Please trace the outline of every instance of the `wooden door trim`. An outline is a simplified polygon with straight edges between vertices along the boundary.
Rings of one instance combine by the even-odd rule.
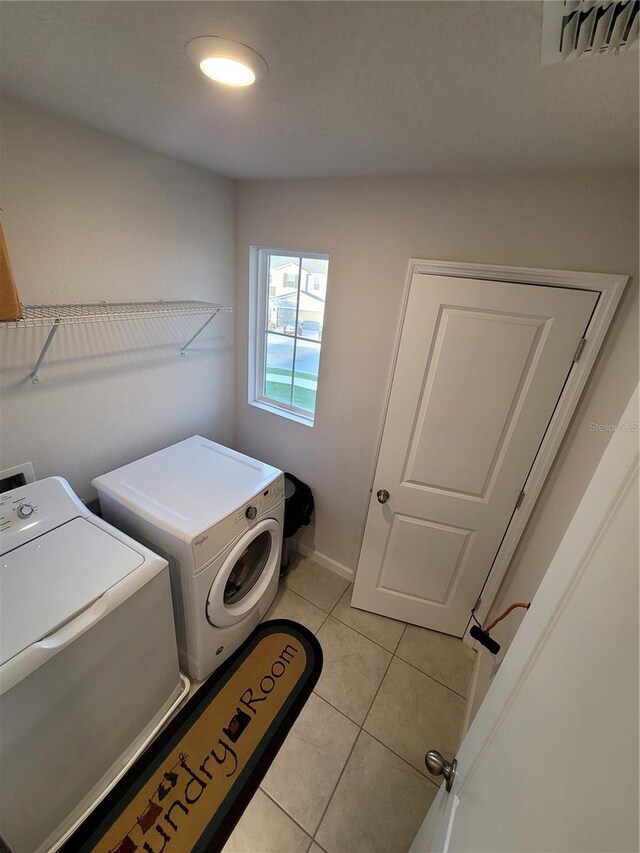
[[[378,434],[376,458],[372,473],[371,490],[375,479],[397,362],[411,284],[415,275],[432,275],[586,290],[599,293],[599,297],[585,333],[587,341],[580,358],[572,367],[526,481],[523,485],[524,496],[518,510],[514,512],[483,586],[476,614],[480,622],[486,617],[493,602],[561,444],[614,315],[629,277],[622,275],[432,260],[410,259],[408,266],[400,318],[396,332],[394,350],[382,419]],[[369,512],[369,504],[362,531],[361,548]],[[471,645],[475,644],[468,636],[468,625],[463,638]]]

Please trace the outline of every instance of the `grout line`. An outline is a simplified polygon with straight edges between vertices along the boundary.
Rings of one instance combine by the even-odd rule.
[[[313,836],[313,840],[315,840],[318,832],[321,827],[326,814],[332,802],[339,784],[351,757],[363,729],[360,726],[358,733],[348,754],[346,760],[334,786],[326,805],[320,817],[317,827]]]
[[[409,623],[405,623],[405,625],[397,644],[393,652],[393,656],[397,656],[397,651],[404,637],[409,625]]]
[[[418,667],[396,654],[394,652],[394,656],[420,674],[424,675],[466,702],[468,698],[428,673],[425,672]]]
[[[341,624],[368,640],[391,655],[395,655],[395,650],[390,650],[369,636],[363,633],[356,628],[339,618],[339,616],[334,615],[332,611],[329,615]],[[395,649],[397,649],[408,623],[405,623],[401,634]],[[383,619],[388,617],[379,617]],[[375,616],[379,614],[371,614]],[[398,619],[393,621],[399,621]]]
[[[308,603],[320,610],[327,615],[330,615],[331,611],[333,607],[328,611],[299,592],[288,585],[285,578],[283,585],[285,589],[287,589],[300,597]]]
[[[358,725],[358,733],[350,750],[342,769],[334,786],[326,806],[321,815],[316,831],[313,836],[314,840],[323,822],[325,816],[333,800],[337,788],[349,762],[352,754],[363,732],[363,726],[372,705],[380,689],[392,660],[394,656],[392,654],[391,657],[380,682],[372,701],[367,710],[362,724]],[[335,708],[330,702],[329,704]],[[352,724],[355,721],[351,720]]]
[[[397,656],[394,654],[392,654],[391,658],[386,668],[379,685],[369,706],[366,712],[365,717],[363,723],[359,725],[359,729],[358,734],[356,738],[356,743],[360,736],[363,731],[375,740],[381,745],[387,749],[405,764],[421,776],[421,777],[426,779],[438,789],[441,787],[431,779],[428,775],[417,768],[385,743],[366,729],[364,727],[368,718],[370,712],[381,688],[393,660]],[[358,725],[358,724],[349,717],[342,711],[334,705],[328,700],[319,694],[314,690],[313,692],[320,698],[328,704],[337,711],[348,720],[355,725]],[[417,668],[408,663],[408,665],[413,669],[423,675],[428,675]],[[333,794],[335,791],[335,787],[333,793],[332,791],[331,799],[333,798]],[[402,658],[397,658],[405,663]],[[340,778],[340,776],[337,783],[336,781],[336,787],[338,783]],[[348,762],[350,754],[346,761]],[[432,680],[437,681],[436,678]],[[440,685],[445,687],[447,685]],[[439,684],[441,682],[436,682]],[[456,693],[456,695],[460,695]],[[346,768],[346,762],[345,765]],[[323,815],[324,818],[324,812]],[[322,817],[321,820],[322,823]]]
[[[405,623],[399,639],[394,651],[391,651],[373,639],[342,620],[338,617],[333,615],[333,611],[339,602],[340,598],[331,611],[328,612],[321,608],[316,604],[303,596],[294,590],[290,590],[318,609],[325,613],[325,617],[323,621],[315,631],[316,635],[325,624],[330,616],[344,626],[352,630],[360,636],[368,640],[394,657],[396,657],[401,661],[419,673],[426,676],[457,696],[465,701],[468,701],[468,697],[460,693],[449,685],[431,675],[410,662],[406,660],[396,653],[409,626],[409,623]],[[370,710],[371,705],[366,713]],[[385,676],[387,671],[385,670]]]
[[[385,743],[378,737],[363,727],[362,731],[391,753],[408,767],[420,776],[433,784],[436,789],[439,790],[440,785],[431,779],[430,776],[418,769],[405,758]]]
[[[395,655],[395,649],[397,649],[408,626],[408,623],[404,623],[403,629],[399,639],[393,651],[383,646],[378,642],[342,620],[338,616],[334,616],[333,613],[344,594],[344,592],[329,612],[325,610],[317,604],[297,591],[287,585],[285,580],[283,587],[301,598],[325,614],[325,618],[316,631],[316,634],[325,623],[330,616],[343,625],[371,642],[391,655]],[[389,618],[380,616],[380,618]],[[396,622],[401,620],[392,620]]]
[[[331,614],[325,614],[325,617],[314,633],[316,637],[318,633],[322,627],[323,627],[330,615]]]
[[[364,728],[370,708],[363,723],[359,725],[341,710],[334,705],[327,699],[318,693],[314,689],[313,694],[339,713],[346,720],[353,725],[358,727],[358,734],[356,737],[357,740],[361,732],[364,732],[393,754],[405,764],[421,776],[430,781],[438,790],[440,786],[430,778],[430,776],[418,769],[405,758],[374,734]],[[375,699],[375,695],[372,704]]]
[[[336,604],[328,614],[330,616],[344,626],[350,629],[370,642],[374,644],[388,653],[394,656],[395,651],[398,647],[400,643],[405,631],[408,626],[408,623],[403,623],[403,629],[394,650],[391,650],[381,644],[353,626],[343,620],[338,616],[334,614],[335,609],[343,596],[342,595]],[[380,618],[389,618],[391,617],[386,617],[380,616]],[[400,622],[400,620],[391,620],[394,621]],[[371,614],[377,616],[380,614]],[[314,605],[317,607],[319,605]]]
[[[341,594],[336,603],[329,612],[297,591],[288,586],[285,578],[284,587],[288,589],[327,615],[317,630],[316,635],[326,622],[328,617],[331,616],[343,625],[373,643],[380,648],[389,653],[413,668],[413,669],[430,678],[453,693],[466,702],[468,698],[451,687],[398,655],[397,651],[410,623],[404,623],[403,630],[393,652],[356,628],[332,614],[349,587]],[[382,616],[379,618],[391,618]]]
[[[377,689],[376,690],[372,700],[367,709],[361,728],[365,725],[368,716],[382,686],[395,655],[391,653],[391,656]]]
[[[288,818],[299,828],[304,832],[306,836],[311,838],[311,844],[313,841],[313,836],[310,835],[309,831],[299,824],[284,808],[263,788],[261,783],[259,789],[270,801],[276,805],[279,810]]]
[[[346,767],[360,735],[362,731],[362,725],[358,724],[346,715],[344,712],[337,708],[330,702],[319,694],[314,689],[313,694],[342,716],[352,725],[357,727],[358,730],[340,773],[332,790],[328,801],[320,817],[316,830],[312,837],[312,841],[314,841],[323,819],[330,804],[336,789]],[[261,787],[260,789],[271,799],[275,802],[278,807],[299,826],[308,836],[310,832],[296,822],[282,806],[281,806]],[[316,842],[321,849],[326,853],[319,843]]]
[[[333,614],[341,600],[342,600],[348,591],[353,588],[353,583],[350,583],[346,588],[342,594],[340,596],[333,607],[330,613]]]
[[[357,723],[352,719],[344,712],[331,703],[330,701],[320,694],[314,689],[312,693],[336,711],[354,726],[361,730],[362,725]]]

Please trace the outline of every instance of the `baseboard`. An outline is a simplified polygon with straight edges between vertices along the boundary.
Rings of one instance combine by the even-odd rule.
[[[290,545],[291,549],[310,559],[353,583],[354,575],[353,570],[326,555],[292,539]]]

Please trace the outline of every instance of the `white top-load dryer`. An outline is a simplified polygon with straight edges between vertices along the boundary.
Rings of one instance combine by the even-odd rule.
[[[169,560],[181,667],[194,678],[202,681],[240,646],[267,611],[276,594],[279,576],[284,505],[284,477],[281,471],[200,436],[194,436],[93,480],[106,519]]]
[[[54,476],[0,494],[0,825],[0,836],[13,851],[50,851],[56,848],[137,757],[189,690],[188,680],[180,677],[167,562],[88,511],[63,479]]]

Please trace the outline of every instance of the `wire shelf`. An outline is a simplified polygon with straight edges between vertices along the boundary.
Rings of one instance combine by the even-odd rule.
[[[46,305],[22,305],[23,318],[19,319],[0,321],[0,328],[14,329],[63,325],[159,318],[176,316],[214,314],[233,311],[233,307],[200,301],[155,301],[151,302],[140,302]]]
[[[207,315],[206,319],[192,336],[180,349],[180,355],[184,356],[189,346],[211,321],[221,312],[232,312],[232,307],[203,301],[159,301],[141,302],[46,305],[21,305],[23,317],[19,319],[0,321],[0,328],[15,329],[22,328],[49,327],[49,332],[34,366],[31,377],[34,384],[40,381],[39,370],[56,333],[61,325],[68,325],[196,315]]]

